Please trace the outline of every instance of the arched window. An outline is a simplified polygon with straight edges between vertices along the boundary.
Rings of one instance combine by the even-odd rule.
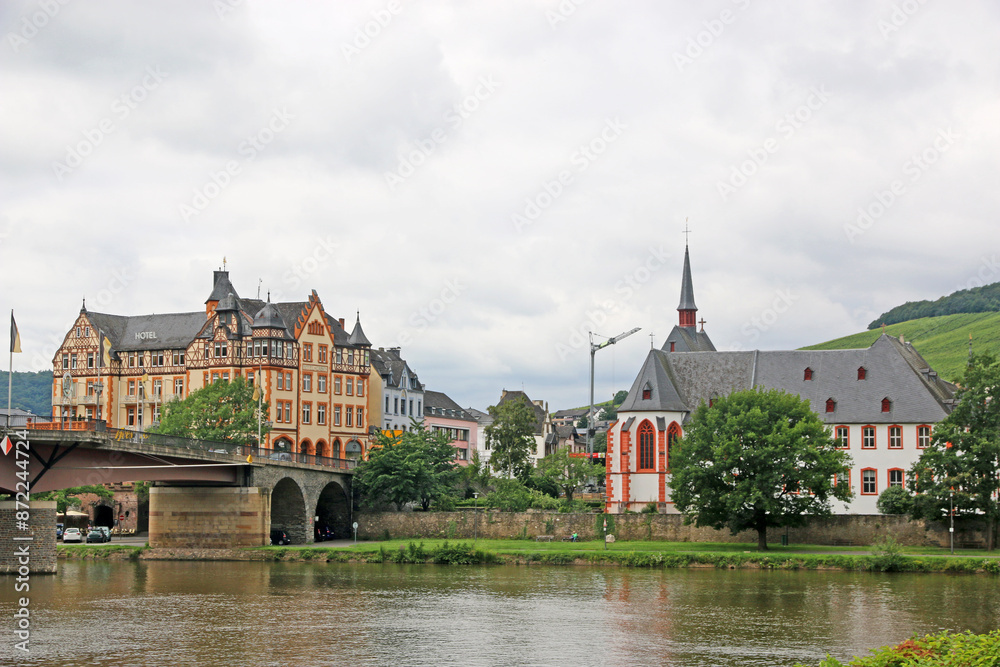
[[[647,382],[645,386],[643,387],[642,392],[642,400],[651,400],[651,385]]]
[[[332,445],[331,457],[336,459],[342,458],[342,452],[341,443],[339,439],[335,439]]]
[[[643,421],[638,430],[639,451],[638,470],[653,470],[655,463],[655,432],[652,425],[649,421]]]
[[[668,428],[666,437],[667,443],[667,470],[669,472],[673,453],[676,442],[682,436],[681,428],[677,422],[672,422]]]

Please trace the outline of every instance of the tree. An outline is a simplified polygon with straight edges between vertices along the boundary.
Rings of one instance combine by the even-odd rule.
[[[626,390],[620,390],[615,393],[611,403],[615,406],[619,406],[624,402],[627,397],[629,392]]]
[[[883,491],[879,496],[876,505],[879,512],[886,515],[900,515],[909,513],[912,506],[912,497],[903,486],[890,486]]]
[[[36,494],[32,494],[32,499],[39,500],[54,500],[57,504],[57,512],[64,514],[69,508],[76,507],[80,507],[81,502],[78,496],[88,494],[93,494],[103,499],[108,500],[113,499],[113,493],[107,487],[98,485],[86,485],[88,486],[74,487]]]
[[[590,479],[596,477],[606,475],[606,470],[604,466],[591,463],[588,459],[582,456],[572,456],[568,448],[562,448],[538,461],[538,474],[550,480],[560,488],[565,495],[567,502],[572,502],[574,493]]]
[[[596,453],[606,453],[607,449],[607,431],[602,431],[594,434],[593,447],[593,451]]]
[[[489,414],[494,418],[493,422],[484,429],[487,447],[492,450],[490,465],[498,474],[523,480],[527,478],[531,470],[530,454],[535,448],[534,435],[537,423],[533,406],[523,397],[488,407]]]
[[[779,390],[754,389],[716,399],[712,407],[702,403],[693,414],[685,436],[676,444],[671,462],[671,495],[677,509],[686,515],[685,522],[720,529],[727,526],[733,534],[750,529],[758,531],[758,549],[767,550],[766,533],[768,527],[804,525],[811,517],[831,515],[831,499],[849,500],[852,495],[849,485],[834,483],[835,476],[846,475],[851,463],[848,453],[838,449],[828,430],[806,401]]]
[[[915,494],[910,514],[914,518],[939,520],[950,512],[953,506],[956,516],[979,516],[985,519],[987,531],[987,549],[995,548],[996,523],[1000,515],[997,495],[1000,491],[1000,362],[990,354],[972,355],[960,384],[962,388],[956,394],[957,403],[951,413],[935,427],[932,441],[911,468],[908,486]]]
[[[455,450],[445,432],[428,432],[422,423],[411,420],[411,429],[395,436],[379,433],[367,459],[358,465],[354,480],[366,505],[373,506],[385,502],[393,503],[400,512],[407,503],[418,502],[426,512],[435,499],[450,492],[453,488],[455,473]]]
[[[229,382],[219,381],[192,392],[185,399],[168,402],[164,405],[160,424],[148,430],[152,433],[188,437],[220,442],[231,442],[239,444],[257,444],[258,424],[257,408],[259,403],[254,397],[254,387],[240,376]],[[267,433],[270,428],[267,424],[268,404],[262,403],[260,420],[263,424],[261,433]]]

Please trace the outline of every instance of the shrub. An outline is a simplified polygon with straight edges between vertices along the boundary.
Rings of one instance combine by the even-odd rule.
[[[560,504],[560,500],[534,489],[529,490],[531,497],[531,502],[530,506],[532,509],[545,510],[555,510],[559,508]]]
[[[443,494],[434,499],[431,506],[432,511],[449,512],[455,511],[457,506],[457,501],[455,497],[451,495]]]
[[[948,631],[909,639],[898,645],[874,650],[872,656],[856,658],[846,664],[852,667],[890,667],[900,665],[918,665],[929,667],[952,665],[993,665],[1000,654],[1000,629],[987,634],[977,635],[968,632],[962,633],[952,633]],[[819,663],[819,667],[845,667],[843,663],[830,656]],[[801,662],[795,667],[806,667]]]
[[[877,509],[881,514],[892,515],[907,514],[909,513],[913,503],[911,495],[901,486],[890,486],[883,491],[879,496],[877,502]]]
[[[532,493],[520,481],[512,479],[504,479],[495,481],[495,489],[484,498],[484,504],[487,508],[510,512],[523,512],[531,507],[533,499]]]
[[[659,514],[657,503],[650,502],[641,510],[640,514]]]
[[[873,543],[871,552],[872,556],[871,563],[874,570],[885,572],[898,571],[902,570],[906,559],[901,555],[901,546],[891,535],[877,540]]]

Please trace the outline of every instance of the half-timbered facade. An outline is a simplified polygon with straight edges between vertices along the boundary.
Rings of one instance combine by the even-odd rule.
[[[367,446],[369,429],[367,402],[371,346],[358,319],[349,335],[343,321],[327,314],[315,290],[304,302],[275,303],[239,297],[230,281],[228,271],[215,271],[213,287],[203,311],[158,315],[126,316],[89,312],[84,305],[54,358],[53,409],[55,419],[105,421],[109,426],[140,429],[158,420],[163,405],[211,383],[242,377],[261,388],[263,401],[268,405],[272,429],[262,445],[266,448],[338,458],[361,456]]]

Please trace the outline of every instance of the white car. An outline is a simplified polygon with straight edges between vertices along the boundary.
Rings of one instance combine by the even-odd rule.
[[[66,528],[63,534],[63,543],[72,542],[83,543],[83,537],[79,528],[73,527]]]

